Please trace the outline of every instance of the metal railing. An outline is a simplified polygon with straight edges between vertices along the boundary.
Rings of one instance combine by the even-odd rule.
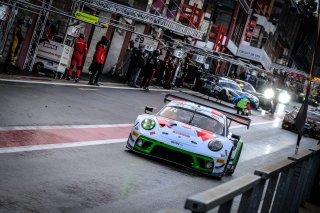
[[[300,206],[309,198],[315,178],[317,174],[320,162],[320,145],[292,156],[285,160],[282,160],[259,169],[255,170],[254,175],[249,174],[235,179],[203,192],[199,193],[188,198],[185,203],[185,209],[190,210],[194,213],[204,213],[216,208],[219,213],[236,212],[262,212],[260,213],[270,212],[274,213],[279,212],[298,212]],[[177,213],[181,212],[173,209],[166,209],[159,212]],[[235,198],[241,196],[239,203],[234,202]]]

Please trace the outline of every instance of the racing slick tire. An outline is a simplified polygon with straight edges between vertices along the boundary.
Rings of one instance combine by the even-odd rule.
[[[229,102],[228,96],[226,90],[222,90],[219,95],[219,99],[225,101],[225,102]]]
[[[239,159],[241,155],[243,145],[243,141],[242,143],[241,141],[239,149],[236,150],[236,153],[232,161],[231,168],[228,168],[226,172],[224,173],[227,175],[232,176],[237,166]]]
[[[230,175],[229,170],[230,170],[229,165],[231,159],[232,153],[231,151],[230,153],[227,160],[224,170],[223,175],[221,177],[225,175]]]

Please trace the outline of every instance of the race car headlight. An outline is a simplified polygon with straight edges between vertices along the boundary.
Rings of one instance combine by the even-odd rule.
[[[149,119],[147,118],[143,120],[141,124],[142,128],[146,130],[150,130],[154,128],[156,123],[153,119]]]
[[[278,101],[283,104],[288,104],[290,102],[291,96],[286,92],[281,92],[278,97]]]
[[[207,162],[205,166],[208,170],[209,169],[213,168],[214,163],[212,162]]]
[[[216,152],[222,149],[223,145],[221,141],[219,140],[213,140],[208,143],[208,148],[212,151]]]
[[[270,89],[266,89],[264,92],[264,97],[267,99],[272,99],[275,95],[275,93],[273,89],[269,88]]]

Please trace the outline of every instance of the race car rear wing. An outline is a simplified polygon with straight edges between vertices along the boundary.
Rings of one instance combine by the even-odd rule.
[[[169,102],[175,100],[181,100],[191,102],[201,106],[207,107],[215,110],[220,112],[226,116],[230,121],[229,126],[231,123],[231,121],[233,121],[246,126],[249,128],[251,121],[251,119],[246,117],[241,116],[230,112],[219,109],[214,107],[197,102],[189,99],[174,95],[170,94],[167,94],[164,99],[165,104],[167,102]]]

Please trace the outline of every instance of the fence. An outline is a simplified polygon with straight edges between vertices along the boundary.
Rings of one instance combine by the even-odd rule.
[[[274,213],[279,212],[298,212],[299,207],[309,198],[319,167],[320,159],[320,145],[292,156],[285,160],[282,160],[255,171],[253,175],[249,174],[238,178],[203,192],[199,193],[188,198],[185,203],[185,209],[190,210],[194,213],[204,213],[216,208],[219,213],[236,212],[262,212],[260,213],[270,212]],[[158,213],[178,213],[176,210],[165,209]],[[235,204],[234,199],[239,196],[241,196],[240,202]]]

